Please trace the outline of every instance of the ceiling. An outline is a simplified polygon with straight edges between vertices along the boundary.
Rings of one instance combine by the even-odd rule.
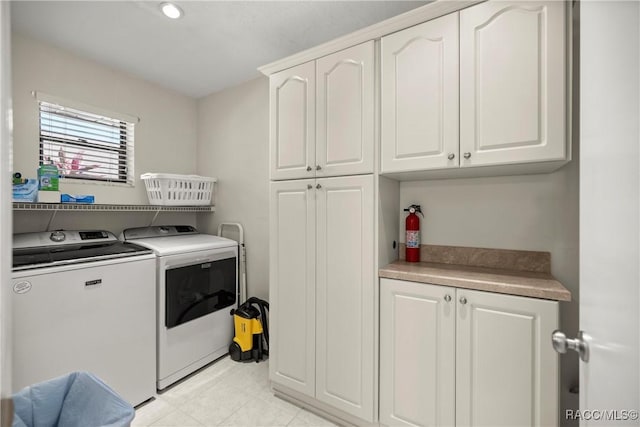
[[[257,67],[290,55],[423,5],[425,1],[175,1],[184,11],[183,19],[169,20],[159,10],[160,1],[39,1],[22,0],[11,2],[12,26],[15,31],[52,44],[111,67],[122,70],[186,95],[198,98],[259,76]]]

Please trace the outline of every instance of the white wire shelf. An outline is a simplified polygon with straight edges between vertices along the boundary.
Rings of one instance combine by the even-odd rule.
[[[147,205],[132,205],[124,204],[120,205],[112,204],[84,204],[62,203],[41,203],[13,202],[13,210],[22,211],[85,211],[112,212],[116,211],[125,212],[215,212],[215,206],[169,206]]]

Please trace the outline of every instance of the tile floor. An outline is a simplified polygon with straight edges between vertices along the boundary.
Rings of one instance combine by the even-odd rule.
[[[237,363],[225,357],[163,392],[156,395],[154,400],[138,408],[132,426],[138,427],[175,426],[189,427],[197,426],[335,426],[331,422],[274,396],[269,388],[268,375],[268,361],[257,363]]]

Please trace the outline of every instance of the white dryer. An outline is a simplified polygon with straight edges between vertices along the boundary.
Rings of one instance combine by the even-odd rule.
[[[160,226],[126,229],[121,237],[125,240],[150,249],[157,255],[157,290],[158,294],[157,319],[157,388],[161,390],[189,374],[227,353],[233,337],[233,324],[230,310],[238,305],[238,245],[235,241],[217,236],[199,233],[193,226]]]

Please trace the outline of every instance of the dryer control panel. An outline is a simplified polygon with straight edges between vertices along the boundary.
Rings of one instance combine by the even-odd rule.
[[[122,236],[123,240],[132,240],[144,238],[161,237],[182,235],[195,234],[199,234],[195,227],[188,225],[170,225],[172,226],[163,225],[161,226],[157,226],[134,228],[124,230]]]

